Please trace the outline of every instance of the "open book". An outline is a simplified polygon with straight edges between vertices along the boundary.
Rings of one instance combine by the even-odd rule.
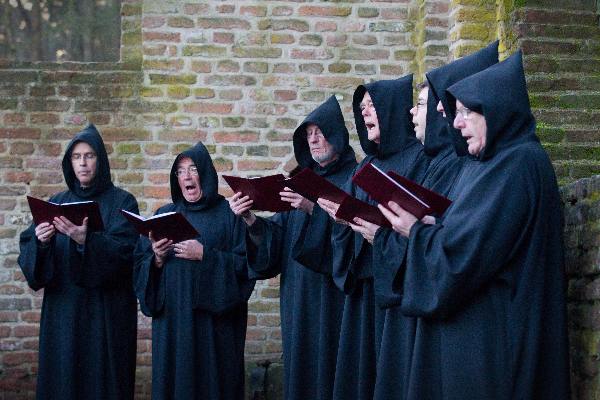
[[[311,201],[316,203],[319,198],[323,198],[334,202],[340,204],[345,198],[350,196],[345,192],[323,177],[317,174],[309,168],[304,168],[303,170],[286,181],[286,185],[297,193]]]
[[[392,171],[385,173],[381,169],[370,163],[368,163],[357,172],[351,180],[368,193],[370,197],[381,204],[386,207],[389,201],[393,201],[412,214],[419,219],[423,218],[426,215],[432,215],[441,216],[450,205],[451,201],[445,197],[438,194]]]
[[[293,207],[288,202],[282,201],[279,194],[286,185],[286,180],[283,174],[277,174],[263,177],[247,178],[225,175],[223,175],[223,178],[235,193],[240,192],[249,197],[253,200],[253,205],[251,209],[263,211],[280,212],[293,210]]]
[[[336,217],[348,222],[355,223],[353,218],[357,217],[380,226],[391,228],[391,224],[380,211],[378,207],[372,205],[348,195],[341,203],[336,213]]]
[[[82,225],[84,217],[88,217],[88,232],[100,231],[105,230],[100,212],[98,203],[94,201],[90,201],[74,202],[58,204],[33,197],[27,195],[27,199],[34,223],[38,225],[44,222],[52,223],[53,218],[63,216],[76,225]]]
[[[141,235],[148,237],[151,231],[154,239],[158,241],[164,238],[170,239],[175,243],[196,238],[200,235],[197,231],[181,213],[175,212],[169,212],[152,216],[148,218],[144,218],[134,213],[121,209],[122,214],[135,228]]]

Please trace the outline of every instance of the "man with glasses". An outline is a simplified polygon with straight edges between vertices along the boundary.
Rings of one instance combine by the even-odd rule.
[[[245,224],[229,210],[228,202],[218,194],[218,178],[210,156],[205,146],[200,142],[176,157],[171,170],[170,183],[172,203],[158,209],[157,214],[176,212],[183,214],[199,233],[198,237],[177,243],[165,238],[157,241],[150,232],[150,238],[140,237],[135,252],[135,288],[142,312],[152,318],[152,398],[156,400],[165,399],[204,399],[236,400],[244,397],[244,350],[247,319],[247,301],[254,287],[254,281],[248,278],[244,248]]]
[[[94,126],[90,124],[69,143],[62,162],[63,173],[68,189],[51,197],[50,201],[57,203],[88,201],[98,201],[104,226],[104,231],[88,232],[86,217],[80,226],[63,217],[31,227],[21,234],[19,264],[30,287],[35,290],[44,289],[44,295],[40,325],[38,377],[36,399],[133,399],[136,355],[137,306],[132,286],[133,251],[138,235],[120,213],[119,208],[138,214],[138,204],[131,194],[114,186],[111,180],[109,162],[102,138]]]

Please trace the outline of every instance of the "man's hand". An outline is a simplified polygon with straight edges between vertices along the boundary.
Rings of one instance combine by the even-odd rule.
[[[35,233],[37,238],[40,242],[45,244],[49,242],[55,234],[56,232],[55,226],[47,222],[43,222],[35,227]]]
[[[59,232],[64,234],[68,236],[78,244],[83,245],[86,239],[87,231],[88,218],[86,216],[83,220],[82,225],[79,226],[74,224],[64,216],[59,217],[55,217],[53,221],[53,225]]]
[[[323,198],[319,198],[317,201],[318,205],[337,223],[345,225],[350,225],[345,221],[336,217],[337,210],[339,209],[340,205],[340,204],[331,201]]]
[[[354,223],[349,224],[352,229],[356,232],[361,234],[370,244],[373,244],[374,237],[376,233],[380,226],[362,219],[358,217],[354,217]]]
[[[284,187],[283,191],[279,193],[282,201],[290,203],[292,207],[301,210],[307,214],[312,215],[312,211],[314,206],[314,203],[288,188]]]
[[[247,226],[251,226],[256,221],[256,217],[250,210],[253,204],[253,200],[250,199],[249,196],[244,196],[241,192],[237,192],[231,197],[227,199],[230,207],[233,213],[237,216],[242,217]]]
[[[195,239],[180,242],[174,245],[174,251],[176,257],[190,260],[203,260],[203,245]]]
[[[155,257],[155,266],[160,269],[163,266],[169,250],[170,250],[174,241],[164,238],[158,241],[155,240],[152,232],[149,232],[149,237]]]
[[[390,201],[387,208],[379,204],[378,207],[382,213],[390,222],[394,230],[403,236],[408,237],[412,226],[417,222],[417,218],[412,214],[405,210],[396,203],[392,201]],[[427,224],[435,224],[435,219],[431,216],[425,216],[421,221]]]

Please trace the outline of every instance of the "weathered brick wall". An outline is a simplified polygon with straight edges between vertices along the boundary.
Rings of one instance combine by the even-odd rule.
[[[0,398],[31,398],[35,382],[38,326],[42,296],[28,289],[17,266],[18,235],[30,221],[24,194],[46,197],[63,188],[59,160],[70,137],[88,121],[97,124],[107,143],[115,182],[136,195],[143,215],[148,215],[168,200],[168,171],[174,155],[200,139],[209,146],[219,173],[254,175],[290,170],[294,165],[290,139],[293,131],[307,113],[333,93],[337,95],[358,151],[350,101],[355,85],[370,80],[395,78],[413,71],[420,82],[426,71],[477,49],[499,36],[504,53],[521,46],[525,49],[528,80],[541,135],[563,183],[599,172],[600,160],[597,115],[598,30],[592,0],[573,1],[575,8],[557,2],[553,5],[511,0],[356,0],[345,2],[262,1],[123,0],[121,63],[83,64],[0,63],[0,343]],[[251,299],[246,351],[248,360],[279,359],[281,350],[277,279],[259,283]],[[576,381],[588,398],[594,398],[594,362],[598,356],[598,326],[577,324],[572,327],[574,342]],[[149,398],[151,321],[140,315],[138,349],[138,398]],[[586,317],[591,299],[573,295],[574,309]],[[569,267],[574,281],[592,279],[587,271]],[[593,242],[590,230],[579,245]],[[273,377],[281,371],[270,367]]]
[[[600,395],[600,374],[599,370],[600,342],[600,175],[590,178],[585,178],[562,188],[562,196],[565,206],[565,227],[566,265],[569,278],[569,322],[573,387],[573,399],[598,399]]]

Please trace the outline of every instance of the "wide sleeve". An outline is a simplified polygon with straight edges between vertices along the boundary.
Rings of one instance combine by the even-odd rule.
[[[255,281],[249,277],[245,251],[245,225],[242,220],[231,213],[230,218],[232,225],[226,246],[220,247],[212,247],[204,246],[204,252],[203,259],[195,265],[193,272],[194,289],[194,308],[215,314],[225,313],[247,302],[253,290]]]
[[[137,214],[139,213],[137,201],[131,194],[126,194],[121,201],[115,203],[111,210],[110,218],[103,231],[89,233],[83,246],[74,245],[80,255],[79,262],[72,262],[74,279],[79,286],[90,288],[101,287],[111,287],[121,285],[125,282],[130,282],[133,271],[133,251],[137,240],[138,234],[130,223],[120,214],[119,209],[123,209]]]
[[[376,302],[379,307],[384,308],[399,306],[402,300],[402,282],[406,265],[405,261],[408,239],[402,236],[393,230],[382,228],[376,232],[373,244],[373,272],[375,296]]]
[[[530,220],[534,217],[536,200],[532,192],[538,184],[517,170],[514,162],[486,171],[472,173],[461,179],[460,195],[448,211],[443,221],[432,226],[417,222],[410,230],[407,253],[407,264],[403,285],[402,311],[407,315],[437,318],[445,318],[458,311],[468,303],[517,258],[524,255],[517,254],[521,244],[528,239]]]
[[[288,212],[274,214],[270,219],[257,218],[256,222],[249,228],[245,238],[247,258],[247,262],[251,276],[256,279],[266,279],[274,277],[281,273],[283,260],[284,242],[284,234],[289,214]]]
[[[26,279],[29,286],[34,290],[38,290],[44,287],[51,282],[55,274],[56,265],[54,260],[55,246],[55,238],[45,245],[38,241],[35,232],[35,225],[31,224],[26,230],[21,233],[19,242],[20,248],[20,253],[18,257],[18,263]]]
[[[298,239],[294,244],[292,250],[292,256],[294,260],[305,267],[322,274],[332,275],[332,248],[331,243],[332,225],[332,221],[328,214],[316,204],[311,215],[303,213],[300,231]]]
[[[155,267],[154,262],[155,257],[150,240],[144,236],[140,236],[134,250],[134,272],[133,276],[134,290],[140,304],[140,308],[144,315],[151,317],[158,317],[164,308],[166,291],[165,288],[165,275],[163,272],[167,265],[160,268]]]

